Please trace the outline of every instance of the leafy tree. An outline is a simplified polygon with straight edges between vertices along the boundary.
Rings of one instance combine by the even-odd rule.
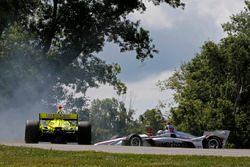
[[[111,99],[106,98],[108,99],[101,100],[97,99],[92,101],[91,105],[89,109],[90,123],[91,121],[92,127],[93,141],[99,141],[106,140],[112,137],[113,136],[119,135],[120,136],[127,135],[131,126],[133,126],[133,117],[134,111],[132,110],[127,110],[124,103],[119,101],[113,98]]]
[[[224,31],[228,33],[227,37],[223,38],[219,44],[209,41],[204,44],[200,53],[188,63],[182,65],[180,69],[174,73],[172,77],[167,80],[160,82],[159,86],[164,90],[167,89],[171,89],[175,90],[174,98],[178,106],[171,109],[171,118],[179,129],[199,135],[205,130],[226,129],[231,131],[229,142],[237,147],[246,148],[250,148],[250,142],[249,138],[250,132],[249,122],[250,114],[250,97],[249,87],[250,85],[250,75],[249,71],[250,67],[250,52],[249,48],[250,40],[250,12],[249,14],[250,6],[249,0],[245,2],[247,6],[244,11],[231,17],[231,22],[227,23],[223,25]]]
[[[151,110],[146,110],[145,113],[139,116],[139,121],[141,128],[141,132],[145,132],[147,127],[149,127],[153,129],[153,133],[155,134],[158,130],[163,129],[164,129],[164,118],[160,110],[156,109],[149,109]]]
[[[72,90],[73,90],[73,93],[84,93],[88,87],[93,87],[97,86],[97,82],[104,83],[108,82],[108,83],[119,86],[124,87],[123,83],[118,80],[116,76],[120,70],[118,64],[110,65],[99,59],[92,56],[85,56],[86,60],[83,66],[77,70],[74,64],[67,67],[66,68],[63,75],[60,75],[54,67],[49,59],[45,57],[42,50],[36,47],[39,43],[34,39],[37,36],[30,36],[29,32],[23,30],[20,25],[16,24],[2,34],[3,39],[0,43],[0,57],[1,61],[0,63],[1,73],[0,92],[2,96],[0,100],[2,109],[11,107],[12,108],[23,106],[34,103],[42,99],[46,100],[49,103],[56,103],[57,99],[67,100],[67,106],[73,111],[81,111],[86,102],[86,98],[81,96],[78,98],[73,97]],[[84,78],[84,80],[79,79],[73,84],[65,79],[63,83],[59,81],[63,79],[62,77],[67,78],[71,77],[71,73],[73,73]],[[79,81],[81,83],[81,87],[74,88]],[[67,83],[72,89],[65,89]],[[16,102],[9,107],[10,101]]]
[[[5,101],[16,101],[15,96],[16,91],[8,83],[18,84],[20,88],[28,84],[30,88],[35,85],[31,90],[38,95],[37,99],[51,98],[48,103],[54,103],[57,96],[63,101],[66,101],[68,106],[74,105],[75,99],[71,96],[66,98],[65,87],[73,87],[75,92],[84,95],[88,87],[98,87],[99,84],[109,84],[114,86],[118,93],[126,93],[126,87],[116,76],[121,70],[118,64],[108,64],[96,56],[108,41],[118,44],[121,48],[121,52],[128,51],[136,51],[136,58],[142,61],[148,57],[152,58],[157,51],[152,43],[149,32],[140,26],[139,21],[135,22],[129,20],[127,16],[135,11],[146,11],[145,3],[141,0],[70,0],[39,0],[25,1],[3,0],[1,3],[2,13],[0,16],[0,33],[1,37],[0,41],[1,59],[0,66],[3,67],[1,71],[2,82],[0,85]],[[165,3],[175,8],[185,6],[180,0],[147,0],[157,5]],[[79,106],[86,104],[86,98],[77,98]],[[20,68],[11,68],[9,64],[14,64]],[[26,91],[22,91],[25,96],[29,95]],[[21,64],[16,59],[24,60]],[[11,73],[21,74],[19,76],[12,75]],[[30,77],[27,78],[21,77],[22,75]],[[34,99],[32,95],[29,99]],[[22,69],[23,65],[25,70]],[[81,107],[78,111],[82,110]]]
[[[34,9],[35,4],[35,0],[22,0],[18,1],[12,0],[1,0],[0,3],[0,35],[2,34],[3,30],[7,27],[8,27],[16,21],[20,19],[24,19],[25,15],[31,14]]]

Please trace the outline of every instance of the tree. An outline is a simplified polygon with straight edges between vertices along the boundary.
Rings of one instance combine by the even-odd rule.
[[[17,21],[25,19],[25,18],[28,15],[32,14],[36,8],[36,7],[38,4],[38,0],[18,0],[20,1],[12,0],[1,0],[0,3],[0,36],[4,30],[4,29],[8,28]]]
[[[0,45],[0,57],[2,60],[0,66],[6,67],[0,72],[3,79],[0,85],[5,101],[16,101],[13,87],[7,86],[9,82],[17,83],[20,88],[27,84],[31,87],[35,85],[32,89],[39,97],[35,99],[43,99],[50,98],[47,103],[55,103],[56,96],[63,101],[73,98],[69,97],[64,97],[65,86],[74,87],[75,93],[84,95],[88,87],[97,87],[101,84],[110,84],[116,89],[118,93],[126,93],[126,87],[116,76],[121,70],[118,64],[107,64],[95,55],[101,51],[105,43],[110,42],[118,44],[121,48],[121,52],[128,51],[136,51],[136,58],[142,61],[149,57],[153,57],[157,52],[148,31],[140,27],[139,21],[135,22],[129,20],[127,16],[134,11],[145,11],[146,9],[144,2],[140,0],[132,0],[128,1],[122,0],[66,0],[62,1],[58,0],[9,1],[5,0],[1,2],[6,9],[1,16],[0,31],[1,38]],[[156,5],[166,3],[175,8],[185,6],[178,0],[149,0]],[[18,73],[30,77],[25,79],[18,77],[11,77],[10,71],[14,73]],[[11,69],[8,65],[13,63],[20,67],[15,69]],[[24,64],[18,65],[15,59],[25,60]],[[84,98],[79,98],[80,104],[84,106],[86,99]],[[74,99],[69,101],[68,107],[73,104]],[[25,70],[20,68],[25,64]],[[30,48],[23,53],[26,47]],[[6,80],[5,73],[9,74]],[[28,95],[24,90],[22,94]],[[15,36],[21,37],[15,40]],[[34,85],[33,80],[38,81]],[[34,99],[32,95],[28,99]],[[9,60],[10,56],[12,61]]]
[[[147,127],[149,127],[153,129],[153,133],[155,134],[158,130],[163,129],[164,129],[164,124],[165,126],[164,121],[165,123],[164,118],[160,110],[156,109],[148,109],[150,110],[146,110],[145,113],[139,116],[139,120],[141,128],[141,131],[145,132]]]
[[[101,100],[97,99],[92,101],[89,111],[90,121],[92,125],[93,142],[105,140],[117,135],[122,136],[128,135],[130,127],[133,126],[133,117],[134,111],[132,110],[127,110],[124,103],[119,101],[113,98],[111,99],[106,98],[108,99]]]
[[[236,147],[246,148],[250,148],[250,142],[249,138],[250,132],[249,122],[250,114],[250,94],[249,90],[250,80],[250,75],[249,71],[250,67],[250,53],[249,49],[250,39],[250,12],[249,14],[250,6],[249,0],[245,2],[247,6],[244,11],[231,17],[231,22],[227,23],[223,25],[224,31],[228,33],[228,36],[222,39],[220,43],[216,44],[211,41],[207,42],[203,45],[200,53],[188,63],[182,65],[180,69],[174,73],[172,77],[167,80],[161,82],[160,86],[163,90],[167,89],[171,89],[175,90],[174,98],[178,106],[171,109],[171,118],[180,130],[188,131],[195,134],[200,135],[204,130],[227,129],[231,131],[229,142]]]

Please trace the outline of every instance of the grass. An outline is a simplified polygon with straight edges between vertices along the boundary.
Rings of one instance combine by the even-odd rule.
[[[174,167],[239,167],[243,166],[250,167],[250,158],[244,157],[226,157],[204,156],[182,156],[178,155],[174,156],[166,155],[151,155],[119,154],[110,153],[96,152],[91,151],[85,152],[60,151],[39,149],[35,148],[15,147],[0,145],[0,166],[23,167],[21,166],[30,167],[44,167],[51,166],[55,167],[68,166],[79,167],[77,166],[96,167],[100,166],[109,167],[169,167],[167,166]]]

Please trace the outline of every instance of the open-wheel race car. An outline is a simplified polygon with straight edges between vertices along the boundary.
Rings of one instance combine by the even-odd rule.
[[[40,113],[39,116],[39,121],[33,121],[27,120],[25,131],[25,143],[31,143],[46,142],[59,143],[76,142],[79,144],[90,145],[91,143],[91,125],[86,121],[78,122],[78,115],[76,114],[66,114],[46,113]]]
[[[135,146],[148,146],[169,147],[174,147],[195,148],[212,148],[216,149],[219,148],[223,148],[229,135],[230,131],[226,130],[215,131],[211,132],[204,132],[203,136],[198,137],[182,132],[179,131],[171,132],[167,130],[160,130],[156,135],[152,135],[140,134],[142,135],[135,134],[131,134],[127,136],[123,137],[119,137],[113,138],[110,140],[105,141],[94,144],[97,145],[114,145]]]

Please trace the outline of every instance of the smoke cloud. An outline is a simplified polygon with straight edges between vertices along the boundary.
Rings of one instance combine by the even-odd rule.
[[[10,141],[17,140],[24,140],[26,120],[38,120],[38,113],[42,112],[46,112],[53,111],[50,104],[44,102],[48,99],[52,99],[52,87],[55,80],[52,80],[49,74],[53,73],[53,70],[49,70],[48,66],[42,61],[37,60],[36,58],[41,57],[40,53],[36,53],[34,49],[30,50],[21,47],[21,48],[16,47],[15,49],[7,51],[3,60],[0,61],[0,140],[6,140]]]
[[[39,86],[35,85],[27,85],[27,81],[24,81],[26,82],[20,84],[20,87],[16,88],[12,88],[14,93],[12,97],[13,98],[8,98],[8,103],[3,107],[2,105],[0,112],[0,140],[9,141],[20,140],[24,140],[25,129],[26,121],[29,120],[38,120],[39,113],[42,112],[47,112],[52,111],[51,107],[41,100],[41,97],[45,97],[50,95],[47,93],[43,92],[41,96],[40,92],[36,89]],[[46,90],[46,88],[43,89]],[[41,86],[40,84],[39,87]],[[56,110],[55,108],[54,111]]]

